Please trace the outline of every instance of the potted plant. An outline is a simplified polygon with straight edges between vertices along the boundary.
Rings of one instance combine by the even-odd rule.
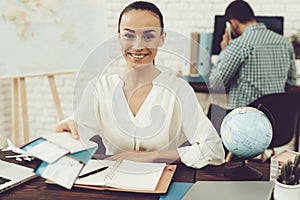
[[[300,200],[300,155],[296,155],[296,156],[293,163],[291,160],[290,160],[281,167],[280,173],[279,177],[275,180],[274,197],[274,200]]]

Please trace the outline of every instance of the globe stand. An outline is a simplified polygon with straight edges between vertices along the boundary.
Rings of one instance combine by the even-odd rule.
[[[249,180],[247,181],[261,180],[262,178],[262,173],[254,168],[249,166],[246,166],[244,158],[242,161],[242,165],[237,166],[233,166],[228,168],[224,170],[224,176],[229,178],[233,180]]]

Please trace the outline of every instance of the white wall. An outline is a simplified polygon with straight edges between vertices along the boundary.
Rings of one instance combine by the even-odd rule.
[[[164,15],[166,28],[183,34],[189,37],[190,32],[198,31],[199,32],[213,32],[214,15],[223,13],[230,0],[155,0],[154,3],[156,3]],[[27,92],[29,120],[30,136],[32,137],[53,131],[58,120],[54,106],[48,83],[46,78],[38,78],[33,78],[27,79]],[[284,35],[289,36],[300,30],[300,16],[299,12],[300,4],[300,0],[267,0],[263,1],[259,0],[252,0],[248,1],[252,6],[256,15],[277,15],[284,16],[285,20],[284,28]],[[12,129],[11,112],[11,80],[0,80],[0,148],[6,144],[5,138],[10,137]],[[69,115],[72,111],[72,100],[74,80],[74,75],[55,76],[58,89],[65,115]],[[123,0],[103,0],[107,10],[107,32],[109,37],[117,32],[117,23],[119,14],[123,7],[133,1]],[[166,62],[170,65],[177,65],[176,61],[167,58]]]

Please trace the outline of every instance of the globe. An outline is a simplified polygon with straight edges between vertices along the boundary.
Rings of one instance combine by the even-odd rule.
[[[255,108],[251,107],[241,107],[235,109],[226,115],[221,125],[221,137],[225,147],[231,152],[237,156],[249,158],[254,157],[262,153],[269,145],[271,141],[273,133],[271,124],[267,116],[261,111]]]

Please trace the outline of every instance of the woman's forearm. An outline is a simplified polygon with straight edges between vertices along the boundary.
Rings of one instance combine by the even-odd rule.
[[[179,152],[178,154],[177,150],[163,150],[161,151],[153,151],[149,152],[143,151],[125,151],[120,153],[106,158],[108,160],[128,160],[144,162],[164,162],[169,163],[180,162]]]
[[[156,151],[156,159],[153,161],[158,162],[174,163],[174,162],[176,163],[180,162],[180,158],[179,154],[177,150],[164,150],[160,151]]]

